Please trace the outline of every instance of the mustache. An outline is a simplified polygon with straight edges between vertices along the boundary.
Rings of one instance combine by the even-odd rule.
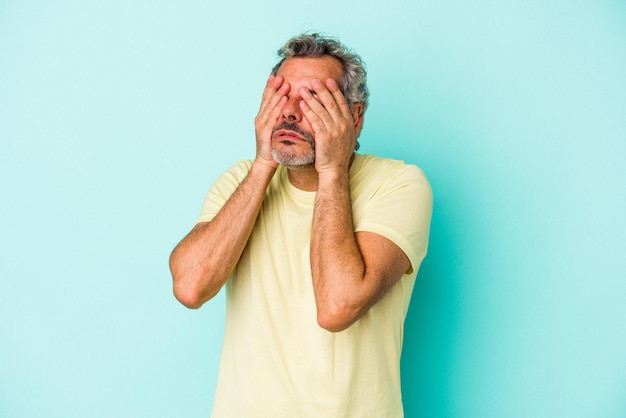
[[[280,130],[287,130],[292,131],[303,137],[305,139],[313,146],[315,145],[314,137],[311,133],[300,128],[297,124],[290,122],[284,121],[278,125],[272,130],[272,134]]]

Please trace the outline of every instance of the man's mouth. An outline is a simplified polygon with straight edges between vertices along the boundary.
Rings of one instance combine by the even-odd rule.
[[[284,122],[279,125],[275,127],[272,133],[272,138],[276,139],[283,143],[288,145],[292,145],[298,142],[305,142],[309,143],[314,148],[314,139],[313,135],[308,132],[302,130],[295,124],[287,122]]]
[[[306,139],[304,138],[299,134],[293,131],[289,130],[278,130],[274,135],[274,137],[282,140],[291,141],[306,141]]]

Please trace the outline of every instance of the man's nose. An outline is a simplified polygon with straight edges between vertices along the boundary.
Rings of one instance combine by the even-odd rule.
[[[301,110],[299,105],[301,98],[297,96],[292,96],[288,98],[287,104],[283,107],[281,115],[284,120],[291,122],[300,122],[302,118]]]

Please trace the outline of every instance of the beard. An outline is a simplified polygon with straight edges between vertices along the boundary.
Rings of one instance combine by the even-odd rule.
[[[315,161],[315,151],[311,150],[306,153],[300,153],[294,152],[287,150],[280,150],[272,149],[271,151],[273,159],[278,163],[287,167],[301,167],[312,166]]]
[[[304,138],[310,145],[310,151],[303,153],[295,152],[289,149],[291,147],[284,147],[280,150],[275,149],[273,146],[271,151],[273,159],[278,163],[287,167],[302,167],[314,165],[315,160],[315,145],[314,136],[309,132],[303,130],[294,123],[287,122],[283,122],[273,129],[272,134],[279,130],[289,130],[295,132]]]

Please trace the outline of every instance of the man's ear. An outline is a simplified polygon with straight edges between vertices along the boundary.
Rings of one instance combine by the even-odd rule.
[[[363,109],[363,105],[359,102],[352,104],[351,112],[357,137],[360,135],[360,132],[362,128],[363,122],[363,116],[364,114]]]

